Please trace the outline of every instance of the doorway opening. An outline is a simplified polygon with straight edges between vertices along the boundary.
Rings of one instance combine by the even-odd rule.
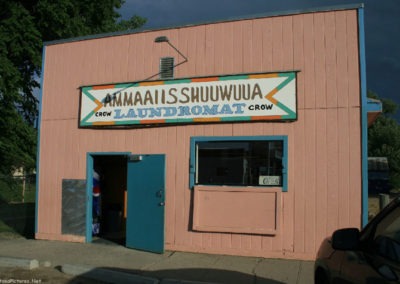
[[[92,228],[93,242],[113,242],[121,245],[125,245],[126,239],[126,212],[127,168],[127,155],[93,155],[93,193],[92,216]]]

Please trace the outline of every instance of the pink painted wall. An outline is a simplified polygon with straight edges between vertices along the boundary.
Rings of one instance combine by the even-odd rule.
[[[47,45],[45,51],[42,114],[40,125],[40,151],[37,238],[83,241],[83,238],[61,235],[61,179],[86,179],[86,152],[102,152],[165,153],[167,158],[166,215],[166,249],[256,256],[313,259],[322,239],[338,227],[361,226],[361,177],[360,106],[357,9],[302,14],[201,25],[80,41]],[[188,125],[121,130],[102,130],[78,129],[80,86],[123,82],[140,81],[158,72],[160,57],[173,56],[178,63],[182,59],[166,44],[155,44],[154,38],[164,34],[190,60],[175,69],[175,78],[229,74],[299,70],[297,84],[298,120],[290,123],[247,123]],[[289,144],[288,175],[288,191],[277,194],[278,225],[276,235],[261,235],[203,232],[188,230],[193,216],[191,209],[193,196],[189,186],[189,149],[191,136],[214,136],[228,136],[287,135]]]

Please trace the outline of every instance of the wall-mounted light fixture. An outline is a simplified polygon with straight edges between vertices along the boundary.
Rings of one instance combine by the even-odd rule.
[[[181,62],[174,65],[173,64],[174,60],[173,57],[167,57],[161,58],[160,65],[160,70],[159,74],[161,79],[169,79],[173,78],[174,68],[188,61],[188,58],[173,45],[169,41],[168,37],[164,36],[159,36],[155,38],[154,42],[157,43],[166,43],[171,47],[180,55],[185,59]]]
[[[175,68],[178,65],[182,64],[188,61],[188,58],[178,50],[175,46],[171,44],[168,38],[169,37],[163,36],[158,36],[160,37],[156,37],[154,41],[156,43],[161,43],[165,42],[167,43],[177,52],[185,59],[184,61],[174,66]]]
[[[165,36],[158,36],[160,37],[156,37],[154,41],[154,42],[158,43],[165,42],[169,42],[169,39]]]
[[[170,67],[168,68],[172,70],[176,67],[187,62],[188,60],[188,58],[173,45],[170,42],[167,36],[159,36],[155,38],[154,42],[157,43],[162,43],[166,42],[167,43],[180,55],[184,58],[184,61],[181,62]],[[160,75],[167,70],[160,68],[160,72],[157,73],[146,78],[140,81],[143,82],[144,82],[152,79],[158,75]],[[114,93],[115,94],[122,92],[124,90],[130,86],[132,86],[135,84],[133,83],[129,85],[129,86],[119,90]]]

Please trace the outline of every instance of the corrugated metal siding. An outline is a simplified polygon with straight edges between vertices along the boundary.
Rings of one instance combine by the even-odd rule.
[[[167,158],[166,221],[166,249],[280,257],[313,258],[322,239],[338,227],[360,226],[361,216],[360,90],[359,83],[357,10],[348,10],[294,15],[196,26],[52,45],[46,47],[41,124],[38,229],[39,238],[61,239],[61,179],[86,179],[86,152],[130,151],[134,153],[165,153]],[[160,57],[173,56],[178,64],[182,59],[166,44],[155,44],[154,38],[164,34],[190,61],[175,69],[175,78],[253,72],[274,72],[284,70],[300,70],[297,79],[298,121],[289,123],[246,123],[172,126],[122,130],[100,130],[78,129],[79,97],[79,86],[143,80],[157,73]],[[275,237],[194,232],[190,230],[192,214],[192,193],[189,189],[189,149],[191,136],[214,136],[287,135],[289,140],[289,167],[288,192],[281,194],[280,230]]]

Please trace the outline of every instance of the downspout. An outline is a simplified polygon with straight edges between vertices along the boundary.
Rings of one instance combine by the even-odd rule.
[[[40,163],[40,132],[41,126],[42,120],[41,122],[42,108],[43,89],[44,87],[44,71],[45,63],[46,47],[44,44],[42,52],[42,62],[41,71],[40,86],[39,99],[38,97],[39,103],[38,115],[37,130],[37,142],[36,165],[36,182],[35,205],[35,231],[34,229],[35,236],[38,231],[38,219],[39,201],[39,197]]]

